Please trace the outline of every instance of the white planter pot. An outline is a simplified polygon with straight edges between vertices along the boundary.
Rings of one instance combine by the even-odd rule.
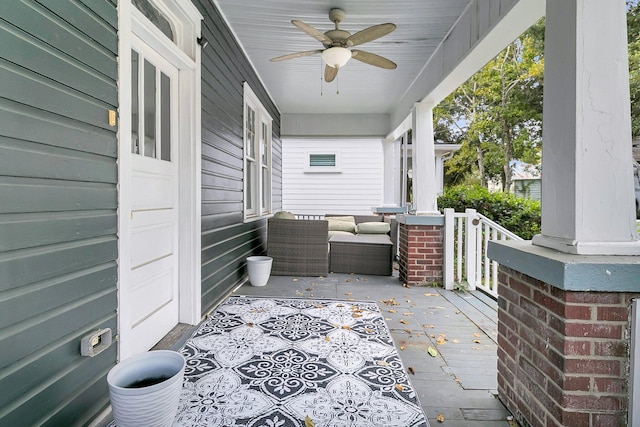
[[[247,258],[247,268],[248,272],[249,280],[252,286],[265,286],[270,276],[273,259],[271,257],[261,256],[252,256]]]
[[[123,361],[112,368],[107,376],[113,415],[117,427],[150,426],[158,427],[171,426],[177,412],[183,383],[185,363],[184,357],[178,352],[166,350],[156,350],[133,356]]]

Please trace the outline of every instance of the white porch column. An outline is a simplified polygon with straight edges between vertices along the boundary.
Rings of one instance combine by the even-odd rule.
[[[415,103],[412,114],[413,144],[413,204],[417,215],[422,215],[439,214],[437,206],[438,182],[436,178],[435,155],[433,128],[433,105],[425,103]]]
[[[394,140],[389,142],[382,140],[383,164],[383,206],[396,206],[395,199],[395,191],[397,180],[397,176],[396,169],[399,162],[396,158],[395,154],[396,152],[395,148],[396,144]]]
[[[631,143],[625,0],[546,0],[545,74],[543,126],[542,221],[542,234],[534,237],[533,243],[568,253],[621,255],[640,254],[640,247],[635,229],[635,210],[632,174]]]

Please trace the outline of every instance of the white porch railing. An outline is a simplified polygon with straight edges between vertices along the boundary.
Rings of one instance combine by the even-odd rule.
[[[444,264],[444,284],[446,289],[455,289],[457,284],[470,290],[480,289],[497,298],[498,263],[487,258],[487,249],[489,240],[523,240],[523,239],[482,215],[477,213],[475,209],[466,209],[465,213],[455,213],[453,209],[445,209]]]

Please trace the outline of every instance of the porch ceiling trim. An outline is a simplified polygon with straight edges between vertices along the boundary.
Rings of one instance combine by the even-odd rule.
[[[448,34],[443,40],[420,73],[396,105],[391,115],[391,129],[398,129],[416,102],[427,102],[435,105],[467,80],[511,42],[526,30],[545,14],[545,0],[517,0],[497,1],[473,0]]]

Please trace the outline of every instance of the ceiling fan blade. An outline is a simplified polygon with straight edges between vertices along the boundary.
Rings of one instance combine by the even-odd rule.
[[[326,82],[331,82],[334,80],[338,73],[338,68],[336,68],[326,65],[325,67],[324,78]]]
[[[323,52],[322,48],[317,50],[303,51],[284,55],[276,57],[275,57],[269,60],[272,62],[276,62],[291,59],[312,55]]]
[[[354,34],[347,38],[347,47],[355,46],[374,40],[392,32],[396,29],[396,25],[392,23],[386,23],[369,27]]]
[[[304,32],[317,40],[327,46],[332,44],[332,40],[327,36],[323,33],[312,26],[301,21],[297,20],[292,20],[291,23]]]
[[[389,69],[393,69],[398,68],[396,64],[388,59],[378,55],[372,53],[359,50],[352,50],[352,58],[368,64],[382,68]]]

